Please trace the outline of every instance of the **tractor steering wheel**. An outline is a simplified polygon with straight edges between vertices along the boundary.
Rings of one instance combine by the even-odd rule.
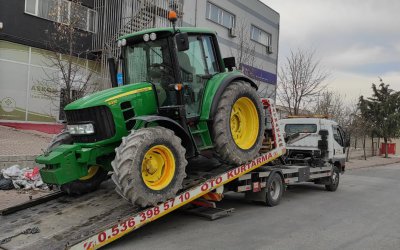
[[[165,72],[171,71],[172,69],[172,67],[164,63],[152,63],[154,64],[150,64],[149,67],[152,68],[157,68]]]

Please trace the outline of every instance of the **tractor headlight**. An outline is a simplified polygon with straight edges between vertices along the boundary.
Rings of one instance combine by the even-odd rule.
[[[157,36],[156,37],[156,33],[152,33],[150,34],[150,38],[152,41],[156,40]]]
[[[92,134],[94,134],[94,128],[93,124],[89,124],[91,123],[87,124],[81,124],[67,125],[67,128],[70,134],[75,135]]]

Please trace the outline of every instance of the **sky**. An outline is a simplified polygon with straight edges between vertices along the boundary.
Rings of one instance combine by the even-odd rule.
[[[315,58],[320,61],[321,65],[330,72],[330,77],[326,82],[328,89],[336,91],[345,97],[349,101],[357,99],[359,95],[371,96],[372,92],[371,87],[372,83],[379,84],[379,77],[394,90],[400,91],[400,0],[261,0],[280,14],[279,65],[282,65],[291,50],[295,51],[299,48],[305,50],[315,50]]]

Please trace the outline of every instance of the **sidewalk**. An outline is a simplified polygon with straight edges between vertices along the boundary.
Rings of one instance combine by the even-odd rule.
[[[390,155],[389,158],[384,158],[381,156],[367,157],[367,160],[361,159],[350,159],[350,161],[346,163],[346,170],[353,169],[363,168],[379,166],[384,165],[392,164],[396,163],[400,163],[400,156],[394,155]]]
[[[10,127],[0,126],[0,169],[6,168],[13,165],[17,164],[23,167],[32,167],[36,165],[34,161],[35,157],[41,154],[43,150],[47,147],[53,136],[53,135],[35,131],[22,130],[18,130]]]

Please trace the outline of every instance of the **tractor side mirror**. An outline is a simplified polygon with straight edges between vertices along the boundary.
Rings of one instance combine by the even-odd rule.
[[[233,71],[233,67],[236,67],[235,57],[225,57],[227,58],[223,58],[223,60],[225,67],[226,68],[230,71]]]
[[[179,51],[185,51],[189,49],[189,45],[188,34],[186,33],[177,33],[175,36],[175,38],[178,52]]]
[[[117,72],[115,59],[111,57],[110,56],[107,60],[109,68],[111,80],[112,85],[113,89],[114,87],[118,87],[117,78]]]

